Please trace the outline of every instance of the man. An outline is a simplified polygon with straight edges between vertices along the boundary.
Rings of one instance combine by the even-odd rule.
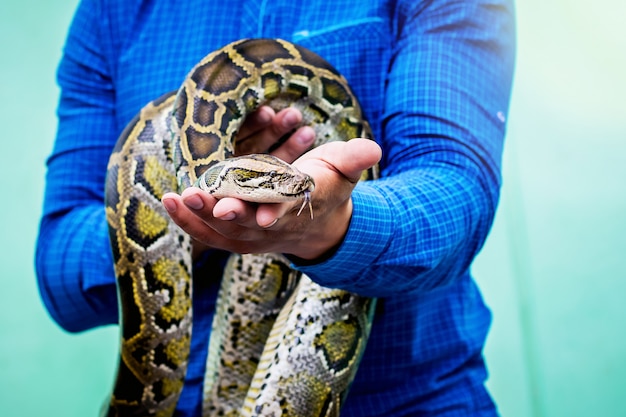
[[[120,131],[145,103],[179,86],[188,70],[204,55],[236,39],[250,37],[285,38],[315,51],[334,65],[349,80],[372,126],[377,144],[361,141],[328,145],[306,152],[312,141],[311,132],[300,128],[275,154],[296,165],[316,179],[314,220],[294,215],[289,204],[255,207],[234,199],[217,200],[193,190],[164,196],[163,202],[173,219],[196,239],[197,271],[213,271],[223,263],[223,250],[287,252],[296,266],[320,284],[379,298],[381,306],[374,320],[372,335],[342,415],[347,416],[494,416],[497,411],[485,388],[486,371],[481,352],[491,319],[468,268],[485,240],[497,205],[500,181],[500,162],[514,61],[514,24],[511,0],[443,1],[315,1],[299,4],[289,1],[174,2],[162,1],[82,1],[71,28],[58,76],[61,92],[58,135],[48,166],[46,197],[37,250],[37,269],[42,297],[52,316],[69,332],[117,322],[117,298],[102,199],[107,160]],[[203,369],[217,283],[217,279],[194,279],[194,328],[191,364],[176,415],[199,415]],[[291,110],[275,114],[265,107],[245,125],[239,152],[266,152],[274,140],[297,125],[299,114]],[[354,185],[359,172],[380,158],[382,179]]]

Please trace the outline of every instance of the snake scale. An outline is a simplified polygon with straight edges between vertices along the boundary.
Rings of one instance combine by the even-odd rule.
[[[309,177],[265,154],[233,159],[238,129],[247,115],[266,104],[278,111],[291,105],[303,113],[303,122],[316,131],[316,146],[329,141],[373,136],[346,81],[329,63],[307,49],[281,40],[253,39],[234,42],[208,55],[194,67],[178,90],[148,103],[123,131],[109,159],[105,196],[105,207],[115,264],[121,317],[120,358],[112,394],[102,409],[102,416],[172,416],[180,395],[188,363],[192,328],[192,267],[190,238],[170,220],[160,201],[164,193],[198,185],[216,194],[232,185],[261,191],[264,201],[309,198]],[[281,254],[231,254],[223,274],[210,341],[204,390],[203,416],[338,416],[366,344],[370,329],[374,300],[340,290],[321,287],[290,267],[290,262]],[[374,167],[362,176],[366,179],[377,175]]]

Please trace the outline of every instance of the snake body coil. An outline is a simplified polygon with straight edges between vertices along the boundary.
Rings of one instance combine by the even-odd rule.
[[[172,416],[182,388],[189,357],[192,325],[191,240],[169,218],[159,201],[165,192],[182,190],[199,182],[220,192],[235,180],[210,168],[233,156],[237,132],[246,116],[264,104],[278,111],[290,105],[302,111],[304,123],[316,130],[316,145],[330,141],[372,136],[368,124],[364,120],[358,103],[343,77],[329,64],[308,50],[281,40],[245,40],[232,43],[206,57],[190,72],[177,94],[168,94],[146,105],[123,132],[109,160],[106,188],[106,212],[114,256],[121,312],[121,339],[120,358],[114,390],[102,413],[108,416]],[[280,254],[231,255],[224,272],[209,346],[203,415],[308,416],[337,416],[358,365],[368,337],[374,300],[318,285],[290,268],[288,261]],[[298,174],[287,166],[283,180],[292,191],[263,190],[259,185],[277,173],[265,156],[254,157],[219,169],[243,179],[261,175],[250,200],[257,198],[300,198],[311,186],[288,176]],[[375,177],[374,169],[367,176]]]

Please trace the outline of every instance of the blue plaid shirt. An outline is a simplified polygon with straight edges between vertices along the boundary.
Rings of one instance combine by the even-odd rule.
[[[300,268],[319,283],[381,298],[367,350],[343,411],[343,416],[493,416],[496,410],[485,388],[486,370],[481,353],[491,319],[468,269],[488,234],[499,196],[501,155],[514,61],[514,21],[511,0],[432,1],[352,0],[320,0],[230,1],[82,0],[73,22],[57,76],[61,89],[58,135],[48,165],[46,194],[35,263],[42,297],[53,318],[70,332],[118,322],[118,311],[112,259],[103,206],[103,187],[108,157],[121,130],[143,105],[163,93],[177,88],[190,68],[207,53],[231,41],[249,37],[279,37],[299,43],[323,56],[349,79],[384,151],[381,180],[358,185],[353,193],[354,213],[346,238],[332,258]],[[218,278],[194,281],[194,326],[192,359],[177,415],[198,416],[203,371]],[[199,268],[218,274],[223,255],[213,251]]]

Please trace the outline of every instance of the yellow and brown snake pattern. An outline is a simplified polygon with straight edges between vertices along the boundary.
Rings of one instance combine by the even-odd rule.
[[[179,397],[189,360],[192,320],[191,283],[192,277],[190,240],[170,219],[159,201],[164,193],[200,184],[212,191],[222,191],[241,178],[245,179],[254,201],[271,201],[282,198],[303,198],[312,187],[289,167],[277,167],[265,156],[254,156],[215,168],[233,156],[238,129],[248,114],[266,104],[278,111],[292,105],[303,113],[303,122],[316,130],[316,146],[329,141],[371,136],[370,129],[346,80],[326,61],[306,49],[281,40],[240,40],[208,55],[190,72],[177,93],[168,94],[146,105],[124,130],[109,160],[106,189],[106,210],[118,284],[121,318],[121,346],[117,377],[110,400],[105,404],[102,416],[172,416]],[[203,410],[204,416],[337,416],[354,375],[368,337],[374,300],[339,290],[321,287],[291,268],[289,263],[281,254],[231,255],[224,272],[209,346]],[[278,191],[258,185],[282,180],[288,191]],[[367,179],[377,176],[374,168],[367,173]],[[276,176],[276,169],[284,169],[284,175]]]

